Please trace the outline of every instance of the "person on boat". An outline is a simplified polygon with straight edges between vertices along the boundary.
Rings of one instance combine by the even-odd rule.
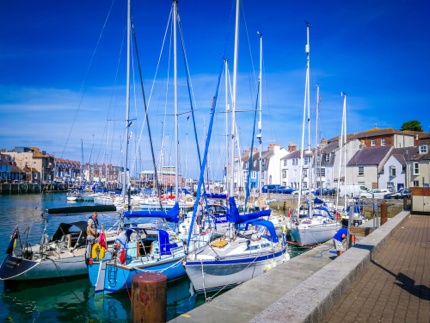
[[[87,224],[88,224],[87,229],[87,236],[91,236],[95,238],[97,238],[98,219],[98,214],[97,212],[93,212],[92,216],[88,219]]]
[[[342,228],[338,230],[334,236],[333,237],[333,241],[334,247],[337,253],[337,256],[340,256],[344,252],[346,251],[347,243],[348,230],[346,226],[342,226]]]
[[[203,214],[204,210],[203,209],[202,203],[200,200],[199,202],[196,213],[196,222],[201,232],[202,226]]]
[[[127,231],[123,229],[118,235],[115,240],[115,249],[114,256],[115,254],[118,258],[121,264],[124,264],[126,260],[126,254],[127,244],[129,240],[127,235]]]

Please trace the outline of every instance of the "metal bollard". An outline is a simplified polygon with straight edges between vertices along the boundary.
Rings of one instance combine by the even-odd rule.
[[[134,275],[132,281],[132,293],[131,310],[132,322],[166,322],[167,285],[167,278],[165,274],[150,272],[143,273]]]
[[[382,225],[387,222],[387,205],[385,201],[386,200],[382,201],[381,206],[381,225]]]

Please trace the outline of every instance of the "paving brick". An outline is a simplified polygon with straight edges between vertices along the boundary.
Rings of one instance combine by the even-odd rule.
[[[355,280],[331,309],[326,313],[321,321],[325,323],[337,321],[339,309],[339,304],[348,304],[352,308],[349,312],[348,323],[352,315],[356,315],[354,322],[430,322],[430,272],[428,262],[430,258],[430,216],[420,215],[412,215],[403,222],[402,227],[378,252],[368,266]],[[353,311],[352,307],[362,309],[362,311]]]

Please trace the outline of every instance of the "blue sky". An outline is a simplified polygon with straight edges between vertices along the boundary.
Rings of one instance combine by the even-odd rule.
[[[430,95],[428,77],[430,73],[430,27],[427,20],[430,7],[424,0],[400,1],[310,1],[242,0],[238,72],[237,109],[250,111],[255,108],[259,59],[259,30],[263,35],[263,148],[274,142],[286,148],[290,142],[301,143],[306,63],[306,21],[310,21],[310,74],[312,143],[315,147],[315,127],[316,83],[320,86],[319,138],[333,138],[341,133],[342,102],[341,91],[347,92],[347,133],[364,131],[374,127],[399,129],[405,121],[419,120],[424,131],[430,131]],[[0,2],[0,147],[9,150],[17,146],[37,147],[57,157],[87,162],[122,164],[123,158],[125,116],[124,97],[125,72],[124,43],[126,1],[42,1],[17,0]],[[180,0],[179,5],[180,18],[196,111],[197,132],[202,150],[212,99],[216,90],[224,56],[229,59],[231,74],[233,69],[234,0],[204,1]],[[153,87],[149,105],[149,116],[157,161],[163,148],[165,164],[174,164],[172,82],[172,64],[168,37],[163,51],[162,44],[172,3],[168,0],[136,1],[132,2],[139,56],[147,102]],[[192,122],[188,119],[190,109],[182,49],[178,40],[178,73],[180,169],[185,176],[198,177]],[[140,93],[140,85],[133,81],[131,98],[130,117],[133,121],[130,158],[133,169],[153,169],[146,126],[142,129],[144,116],[141,96],[134,97],[134,92]],[[225,105],[224,82],[220,89],[209,158],[212,177],[220,179],[225,158]],[[240,149],[250,149],[252,137],[253,112],[244,112],[237,115]],[[138,81],[137,60],[133,58],[133,78]],[[155,77],[157,63],[160,57],[158,73]]]

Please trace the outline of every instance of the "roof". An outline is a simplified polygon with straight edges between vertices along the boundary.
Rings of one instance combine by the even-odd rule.
[[[392,148],[391,146],[380,146],[376,147],[366,147],[362,149],[357,151],[347,164],[347,166],[354,166],[358,165],[362,166],[369,165],[379,165],[388,154]]]

